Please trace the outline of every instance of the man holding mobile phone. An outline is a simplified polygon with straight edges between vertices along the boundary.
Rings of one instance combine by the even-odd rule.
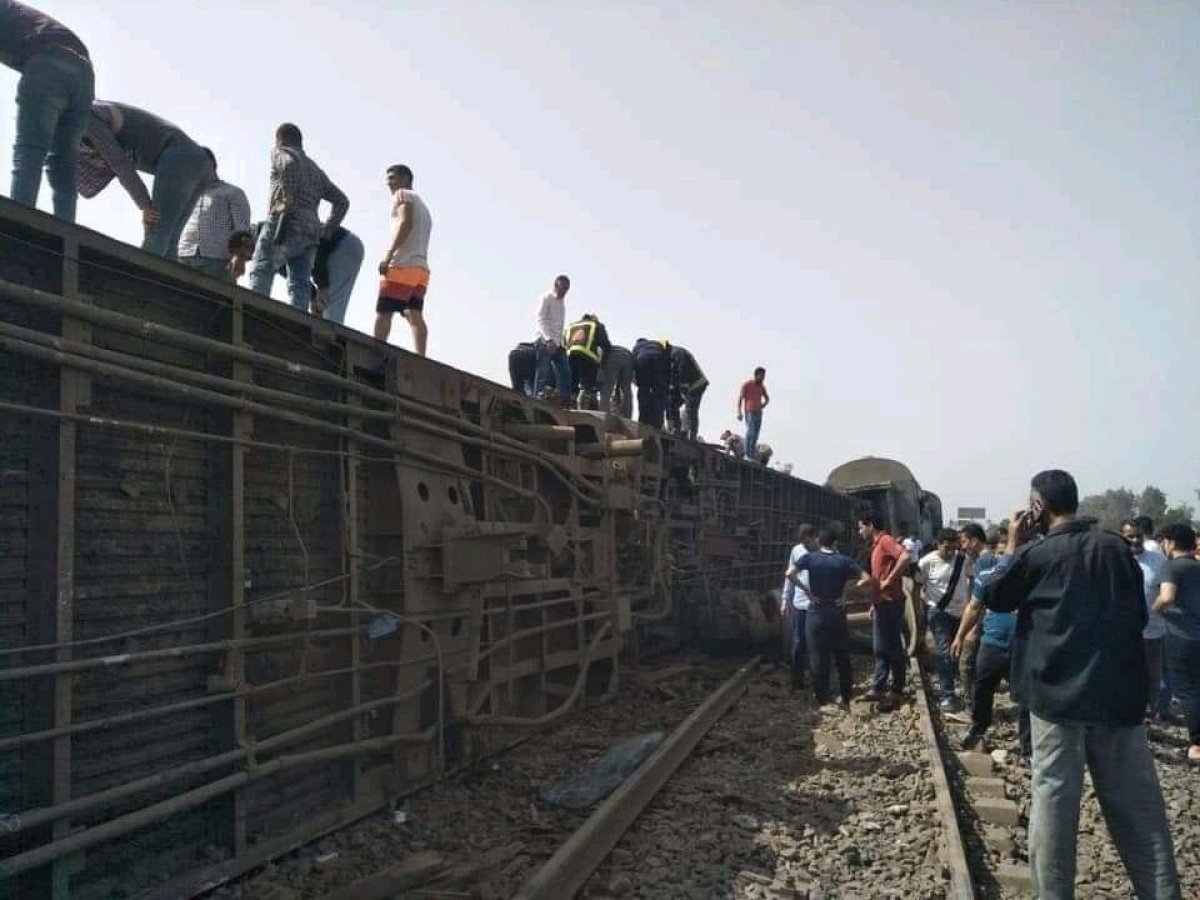
[[[1142,635],[1147,620],[1142,571],[1121,537],[1096,529],[1090,520],[1077,518],[1078,489],[1070,473],[1052,469],[1033,476],[1028,506],[1013,513],[1008,530],[1007,552],[982,590],[982,601],[989,610],[1017,613],[1012,669],[1012,696],[1030,710],[1033,752],[1029,852],[1033,894],[1043,900],[1074,897],[1079,816],[1086,764],[1108,828],[1138,897],[1177,900],[1182,896],[1162,794],[1142,718],[1149,694]],[[1045,540],[1029,543],[1038,530],[1045,530]]]

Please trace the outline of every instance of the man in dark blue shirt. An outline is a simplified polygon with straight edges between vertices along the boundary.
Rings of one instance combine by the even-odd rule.
[[[853,686],[850,658],[849,633],[842,595],[848,582],[857,577],[856,587],[869,583],[870,577],[855,561],[837,551],[838,531],[826,526],[818,536],[819,549],[802,557],[788,569],[787,577],[795,581],[803,571],[808,573],[809,606],[805,621],[806,640],[813,688],[818,705],[830,703],[829,681],[831,657],[836,663],[839,675],[840,701],[843,708],[849,704]]]

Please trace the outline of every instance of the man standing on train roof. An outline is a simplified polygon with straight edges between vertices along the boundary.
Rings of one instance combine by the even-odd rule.
[[[554,280],[552,289],[540,297],[537,316],[535,346],[537,354],[535,374],[534,395],[539,396],[542,390],[543,373],[548,369],[552,372],[555,380],[559,405],[564,408],[568,408],[571,382],[568,359],[562,343],[566,320],[565,298],[572,285],[567,275],[560,274]]]
[[[394,313],[398,313],[408,321],[413,337],[415,353],[422,357],[426,356],[428,331],[423,313],[430,276],[428,257],[432,226],[431,214],[423,199],[413,190],[414,176],[408,165],[394,164],[386,169],[386,184],[392,196],[391,224],[392,239],[378,267],[380,282],[374,337],[381,341],[388,341]]]
[[[288,300],[294,308],[308,311],[312,300],[311,278],[320,237],[338,227],[349,209],[348,198],[304,151],[302,131],[293,123],[283,123],[276,129],[274,146],[271,154],[269,216],[258,237],[249,272],[249,288],[260,295],[269,296],[275,275],[282,268],[286,269]],[[320,220],[319,209],[322,200],[330,204],[331,212],[323,226]]]
[[[908,565],[908,554],[885,529],[879,517],[873,514],[863,514],[858,519],[859,535],[869,548],[872,585],[871,613],[875,667],[871,688],[863,699],[873,702],[883,700],[890,672],[892,682],[890,690],[895,695],[902,694],[905,685],[906,657],[903,638],[904,600],[902,577]]]
[[[592,313],[585,313],[581,319],[569,325],[566,330],[566,347],[571,383],[571,393],[576,395],[576,406],[580,409],[596,410],[599,406],[598,395],[598,380],[603,357],[607,355],[612,346],[605,326]]]
[[[639,337],[634,346],[632,352],[634,376],[638,395],[638,421],[661,430],[663,426],[669,392],[671,359],[670,355],[671,345],[666,339],[654,340]]]
[[[693,355],[686,349],[677,345],[671,345],[671,369],[667,421],[671,431],[693,441],[697,440],[699,425],[699,410],[702,398],[709,382]],[[686,423],[681,420],[680,411],[682,405],[686,418]]]
[[[608,413],[614,411],[623,418],[632,418],[633,410],[632,390],[631,392],[633,368],[631,352],[623,346],[613,345],[605,354],[601,364],[600,393],[599,405],[601,411]]]
[[[94,98],[94,73],[87,48],[75,34],[51,17],[17,0],[0,0],[0,62],[20,73],[17,89],[17,116],[10,195],[14,201],[36,208],[44,164],[51,188],[54,214],[65,221],[75,222],[77,202],[77,156]]]
[[[746,381],[740,389],[737,406],[737,418],[739,422],[746,420],[744,452],[747,458],[755,460],[758,440],[762,424],[762,412],[771,400],[765,386],[765,368],[759,367],[754,370],[753,379]]]

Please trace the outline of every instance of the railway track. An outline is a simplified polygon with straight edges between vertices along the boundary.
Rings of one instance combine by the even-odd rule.
[[[736,897],[740,898],[883,897],[968,898],[974,896],[973,880],[957,821],[944,750],[923,687],[892,708],[856,702],[848,712],[814,708],[806,693],[791,692],[782,666],[752,662],[734,670],[728,662],[691,658],[637,673],[613,703],[592,708],[489,765],[410,799],[398,817],[384,814],[340,833],[217,895],[223,898],[518,897],[522,900],[571,897]],[[592,757],[618,739],[653,727],[670,731],[653,755],[589,814],[545,807],[536,800],[538,786],[579,768],[581,749]],[[858,683],[865,681],[867,663],[856,658]]]

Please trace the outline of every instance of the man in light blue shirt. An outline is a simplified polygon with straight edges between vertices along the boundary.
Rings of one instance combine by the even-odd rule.
[[[1121,522],[1120,533],[1128,544],[1142,572],[1148,613],[1148,622],[1143,631],[1143,637],[1149,684],[1148,713],[1152,716],[1159,715],[1163,711],[1160,702],[1163,684],[1164,644],[1167,633],[1166,623],[1161,614],[1153,611],[1153,604],[1158,595],[1167,559],[1161,552],[1146,546],[1146,537],[1137,519],[1130,518]]]
[[[804,688],[807,663],[805,623],[810,600],[808,573],[801,573],[795,581],[786,574],[781,594],[781,614],[790,613],[792,641],[790,659],[792,689],[797,690]],[[797,543],[789,554],[787,573],[795,572],[797,563],[806,555],[817,548],[816,529],[810,524],[801,524],[797,531]]]

